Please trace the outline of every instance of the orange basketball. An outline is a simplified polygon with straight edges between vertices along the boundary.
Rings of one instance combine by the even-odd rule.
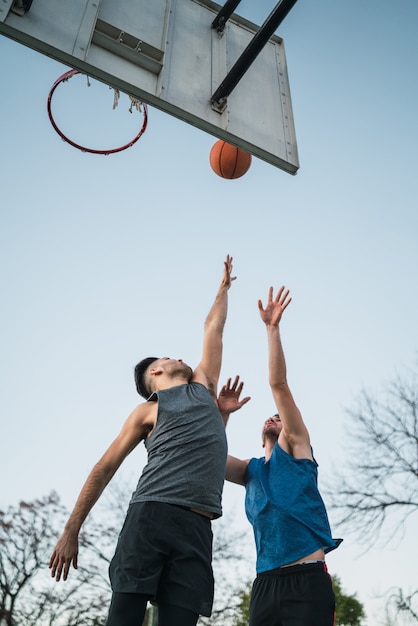
[[[210,156],[210,165],[214,172],[221,177],[227,179],[235,179],[244,175],[250,167],[252,158],[250,154],[245,151],[222,140],[218,140],[211,149]]]

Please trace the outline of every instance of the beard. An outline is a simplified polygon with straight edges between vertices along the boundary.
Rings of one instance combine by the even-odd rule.
[[[169,375],[173,377],[180,375],[189,383],[192,378],[193,372],[192,368],[183,362],[176,362],[171,365],[170,363]]]
[[[279,435],[281,430],[281,426],[276,424],[267,424],[269,425],[265,425],[262,431],[262,436],[263,442],[265,439],[269,439],[273,440],[277,439]]]

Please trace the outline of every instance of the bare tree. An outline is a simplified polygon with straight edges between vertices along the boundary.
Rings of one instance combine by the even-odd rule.
[[[345,444],[348,455],[347,465],[342,472],[334,474],[333,482],[326,489],[331,508],[336,516],[337,524],[346,524],[357,534],[360,541],[372,544],[385,534],[392,537],[403,528],[407,518],[418,510],[418,372],[412,371],[407,378],[398,377],[386,386],[383,401],[363,389],[353,409],[347,412],[350,419]]]
[[[396,588],[389,594],[386,606],[386,626],[396,626],[418,624],[418,590],[406,593],[402,589]]]
[[[0,511],[0,623],[9,626],[19,623],[29,623],[30,615],[25,612],[23,599],[29,597],[33,591],[34,578],[40,569],[45,566],[45,553],[54,538],[54,533],[51,529],[50,518],[63,518],[63,509],[56,494],[52,493],[49,497],[29,503],[21,501],[16,508],[11,507],[5,511]]]
[[[52,582],[48,568],[49,558],[60,531],[64,524],[67,514],[56,493],[52,492],[49,496],[29,502],[21,502],[15,507],[10,507],[5,511],[0,511],[0,624],[7,626],[41,626],[101,626],[105,621],[104,606],[108,605],[110,590],[100,573],[103,569],[103,565],[98,567],[96,559],[104,559],[103,555],[97,555],[91,550],[87,560],[88,566],[80,567],[77,574],[64,584],[58,585]],[[88,548],[92,543],[92,537],[100,533],[101,527],[91,522],[92,534],[86,531],[80,543]]]
[[[348,461],[343,471],[334,473],[333,481],[326,486],[329,507],[333,512],[338,525],[347,527],[367,549],[381,540],[387,541],[402,532],[409,517],[418,510],[418,370],[414,369],[403,376],[398,376],[384,387],[382,400],[366,390],[361,391],[354,407],[347,412],[350,419],[345,444]],[[405,624],[418,624],[417,590],[406,594],[400,587],[388,591],[386,607],[386,625],[391,626]]]

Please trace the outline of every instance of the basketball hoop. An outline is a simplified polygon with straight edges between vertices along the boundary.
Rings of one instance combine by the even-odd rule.
[[[54,129],[63,140],[72,146],[84,152],[107,155],[120,152],[134,145],[140,138],[145,131],[147,126],[148,117],[147,112],[147,106],[132,96],[129,97],[131,101],[130,112],[134,106],[138,111],[142,110],[143,120],[142,127],[136,136],[129,142],[119,147],[111,149],[94,149],[83,146],[73,141],[66,136],[57,125],[52,113],[52,97],[57,87],[62,83],[77,74],[82,74],[79,70],[71,69],[58,78],[53,85],[49,93],[47,101],[47,110],[50,121]],[[113,109],[117,106],[120,91],[114,88],[115,94]]]

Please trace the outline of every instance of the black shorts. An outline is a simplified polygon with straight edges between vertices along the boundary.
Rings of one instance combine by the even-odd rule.
[[[210,616],[213,602],[214,583],[212,567],[212,543],[213,539],[210,519],[206,517],[174,505],[156,502],[143,502],[130,505],[109,570],[112,591],[119,592],[144,594],[157,603],[175,605],[205,616]]]
[[[259,574],[254,582],[250,605],[250,626],[333,626],[335,618],[335,599],[331,579],[323,562],[315,562],[284,567]]]

